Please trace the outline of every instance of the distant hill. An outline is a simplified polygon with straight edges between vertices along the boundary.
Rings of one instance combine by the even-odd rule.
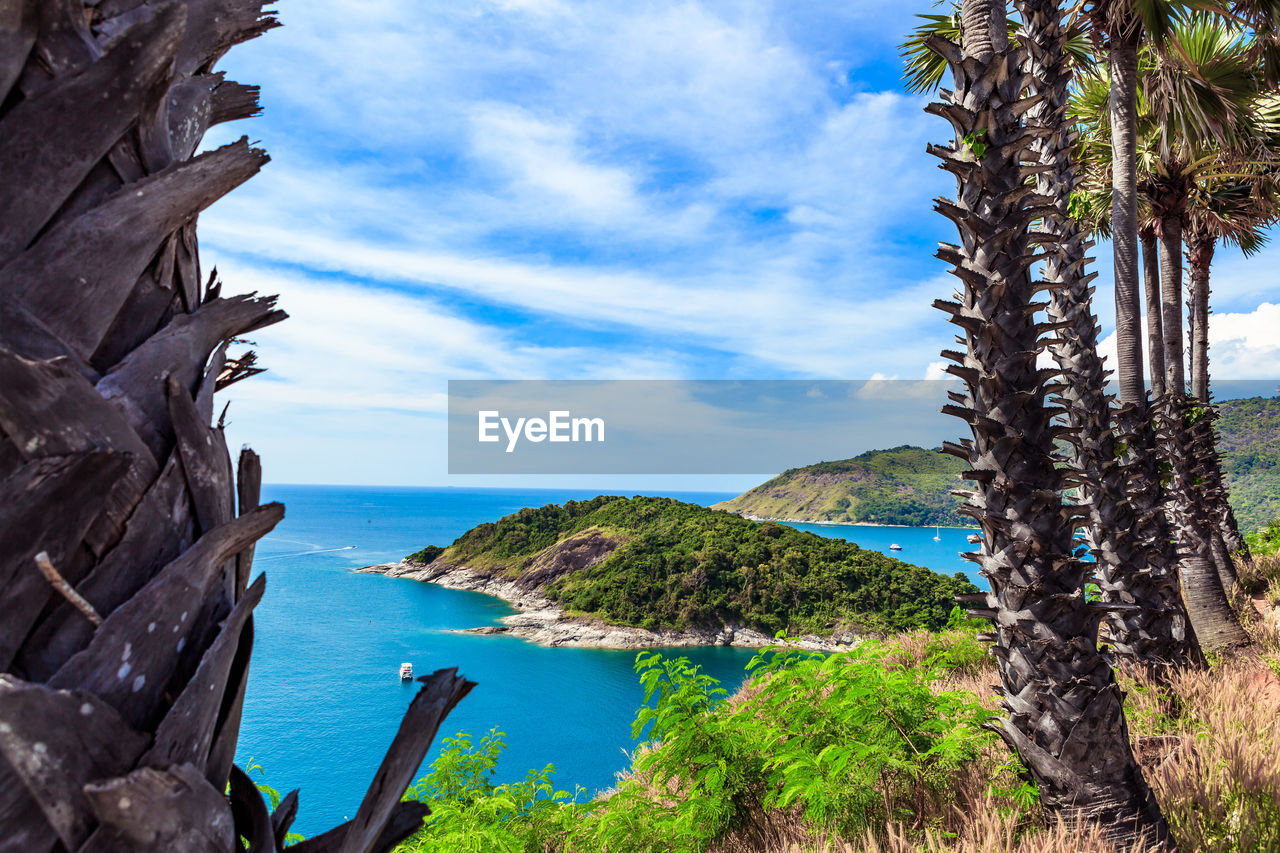
[[[1218,422],[1219,442],[1232,505],[1242,530],[1249,532],[1261,528],[1280,515],[1280,398],[1257,397],[1223,402],[1219,407],[1221,417]]]
[[[966,467],[961,460],[937,451],[906,445],[886,450],[869,451],[851,459],[821,463],[787,471],[729,501],[716,504],[715,508],[752,518],[831,523],[869,523],[919,526],[972,524],[971,520],[955,512],[960,501],[949,493],[962,484],[958,477]],[[1280,515],[1280,398],[1257,397],[1220,403],[1219,444],[1232,503],[1242,529],[1248,532],[1262,527]]]
[[[960,501],[949,492],[964,485],[959,476],[966,466],[958,459],[935,450],[906,445],[890,449],[870,451],[853,458],[791,469],[735,498],[713,507],[748,517],[807,521],[817,523],[866,523],[922,526],[935,525],[958,526],[972,523],[955,511]]]
[[[976,590],[962,575],[944,576],[839,539],[826,538],[775,523],[755,523],[730,514],[666,498],[601,496],[594,499],[527,509],[471,529],[448,547],[429,546],[405,560],[437,569],[463,567],[513,581],[521,589],[539,592],[566,609],[623,626],[684,629],[739,625],[772,635],[778,631],[827,635],[836,630],[877,631],[942,627],[954,606],[954,595]]]

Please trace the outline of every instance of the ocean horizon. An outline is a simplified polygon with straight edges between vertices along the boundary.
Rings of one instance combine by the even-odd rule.
[[[733,497],[735,493],[649,490],[513,489],[268,484],[262,499],[286,504],[286,519],[257,546],[253,573],[267,573],[267,593],[255,612],[255,645],[237,761],[263,767],[252,776],[282,792],[301,788],[297,831],[309,836],[353,816],[417,686],[398,678],[399,663],[412,662],[416,676],[452,665],[479,686],[449,715],[423,766],[437,758],[443,739],[462,732],[477,740],[494,728],[504,732],[507,746],[496,771],[496,782],[514,781],[551,763],[557,788],[593,792],[612,787],[616,774],[630,765],[631,725],[643,695],[632,668],[635,651],[539,646],[514,637],[454,633],[459,629],[491,625],[515,610],[492,596],[353,571],[359,567],[396,561],[428,544],[447,545],[470,528],[523,508],[611,494],[665,496],[705,506]],[[977,579],[958,551],[971,549],[965,529],[943,528],[934,542],[935,528],[792,524],[795,528],[844,539],[947,574],[962,571]],[[671,650],[672,656],[688,658],[732,691],[740,684],[755,650],[729,647],[685,647]]]

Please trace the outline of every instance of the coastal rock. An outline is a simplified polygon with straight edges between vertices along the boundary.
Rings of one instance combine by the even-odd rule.
[[[695,646],[731,646],[757,648],[780,644],[772,637],[744,626],[728,625],[712,629],[681,631],[666,629],[651,630],[629,626],[611,625],[600,620],[566,614],[560,607],[537,591],[490,571],[443,563],[438,560],[429,564],[406,561],[363,567],[355,571],[434,583],[447,588],[478,592],[502,599],[521,611],[502,618],[500,625],[462,629],[459,633],[513,636],[547,646],[569,646],[620,649]],[[846,634],[832,638],[807,635],[793,639],[787,644],[799,649],[829,652],[849,650],[857,641],[856,635]],[[600,542],[584,543],[574,558],[549,570],[561,569],[554,576],[604,558],[606,549]]]

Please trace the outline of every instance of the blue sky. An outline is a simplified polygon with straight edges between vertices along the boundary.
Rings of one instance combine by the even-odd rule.
[[[921,112],[925,100],[902,91],[897,47],[919,9],[899,2],[574,2],[570,0],[309,0],[281,3],[283,28],[233,50],[220,65],[233,79],[262,85],[263,117],[217,128],[206,142],[214,146],[248,133],[274,157],[263,173],[201,216],[203,264],[218,266],[229,291],[278,292],[291,320],[253,336],[269,373],[233,387],[230,438],[262,452],[268,481],[417,485],[492,485],[494,480],[446,475],[445,390],[448,379],[932,377],[953,332],[931,302],[954,289],[932,249],[951,227],[929,207],[932,197],[953,190],[923,146],[945,138],[946,124]],[[1215,272],[1215,375],[1225,378],[1280,377],[1278,250],[1246,263],[1224,252]],[[629,478],[613,482],[506,480],[505,484],[605,487],[727,487],[750,483]],[[1099,315],[1111,334],[1109,246],[1100,246]]]

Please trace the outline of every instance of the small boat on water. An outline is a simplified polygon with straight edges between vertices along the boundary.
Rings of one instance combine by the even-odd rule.
[[[933,541],[941,541],[940,530],[940,525],[936,529],[936,534],[934,538],[933,536]]]
[[[898,543],[894,543],[889,546],[891,550],[895,551],[899,551],[903,550],[901,545],[897,544]]]
[[[413,668],[411,662],[405,662],[400,665],[399,676],[402,680],[407,679],[413,679]]]

